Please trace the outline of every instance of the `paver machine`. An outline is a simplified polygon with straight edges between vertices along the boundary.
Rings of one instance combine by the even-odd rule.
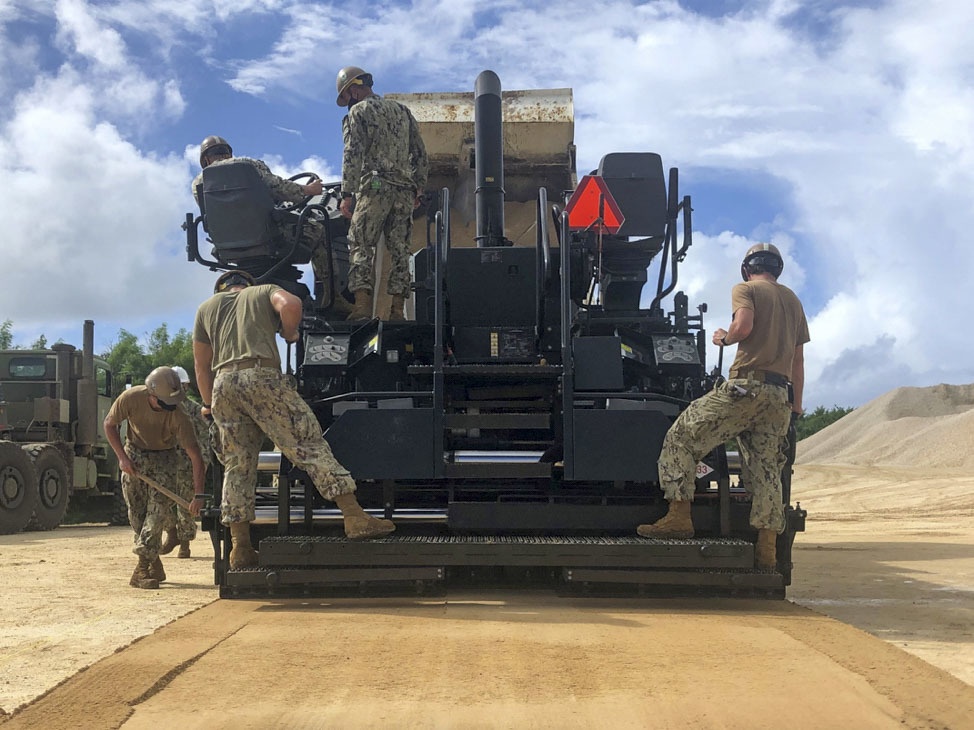
[[[260,554],[259,569],[228,570],[229,538],[214,507],[204,513],[217,552],[216,579],[224,596],[271,591],[426,589],[451,582],[520,582],[589,590],[742,592],[782,597],[791,577],[794,534],[804,529],[805,511],[787,505],[787,528],[778,541],[778,571],[754,569],[754,530],[747,524],[751,499],[720,446],[699,463],[692,512],[697,537],[681,541],[636,537],[636,525],[656,520],[667,511],[655,466],[664,436],[676,416],[720,377],[705,367],[704,303],[694,308],[677,288],[679,269],[692,244],[690,197],[679,197],[677,169],[665,173],[660,155],[642,152],[605,154],[596,170],[576,180],[571,90],[557,89],[503,92],[497,74],[484,70],[471,93],[394,95],[416,115],[431,159],[430,183],[413,225],[413,292],[406,321],[346,321],[335,313],[334,299],[307,287],[301,341],[286,356],[298,390],[317,416],[334,453],[355,477],[363,506],[397,522],[395,534],[365,543],[345,540],[338,511],[319,498],[305,474],[271,451],[260,460],[276,474],[276,486],[257,487],[265,499],[253,527]],[[257,247],[213,236],[219,225],[205,206],[203,216],[186,215],[188,257],[215,270],[242,268],[294,291],[305,285],[291,273],[281,278],[280,255],[295,251],[287,237]],[[341,293],[347,264],[347,222],[337,214],[338,184],[300,210],[265,212],[291,216],[291,233],[311,214],[324,222],[332,252],[332,291]],[[229,184],[216,181],[211,195],[238,197]],[[211,256],[200,253],[199,226],[209,232]]]

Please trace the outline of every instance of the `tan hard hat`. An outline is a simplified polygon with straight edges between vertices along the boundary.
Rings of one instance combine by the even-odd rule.
[[[200,146],[200,164],[203,169],[208,165],[206,158],[208,153],[212,148],[220,146],[225,146],[232,156],[232,148],[228,142],[222,137],[214,135],[210,135],[204,139]]]
[[[186,396],[178,375],[171,367],[163,366],[155,369],[145,378],[145,384],[149,394],[154,396],[161,402],[170,406],[175,406],[184,400]]]
[[[356,66],[346,66],[338,72],[336,80],[336,86],[337,94],[336,103],[340,106],[347,106],[347,100],[344,104],[341,99],[345,91],[358,80],[358,83],[370,87],[373,85],[373,80],[372,75],[361,68]]]
[[[215,294],[225,291],[234,286],[256,286],[257,282],[254,276],[245,270],[239,269],[233,269],[222,273],[215,283],[214,290]]]
[[[771,274],[777,279],[783,270],[784,262],[781,254],[777,247],[769,243],[758,243],[749,248],[743,260],[741,267],[742,278],[747,281],[748,269],[753,266],[758,267]]]

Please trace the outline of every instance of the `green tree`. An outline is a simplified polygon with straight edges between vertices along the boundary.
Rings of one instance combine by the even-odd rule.
[[[806,413],[801,416],[796,424],[796,429],[798,441],[814,434],[835,422],[852,411],[854,409],[836,406],[826,409],[822,406],[818,406],[815,410],[810,413]]]
[[[192,378],[193,369],[192,336],[186,329],[180,329],[174,336],[170,335],[167,324],[163,323],[146,336],[144,343],[134,334],[124,329],[120,330],[117,339],[102,356],[108,361],[116,377],[130,377],[132,383],[139,384],[156,367],[178,365],[186,369]]]
[[[12,334],[12,321],[6,318],[0,326],[0,349],[12,349],[12,343],[13,339]]]
[[[109,364],[112,371],[116,377],[131,378],[132,383],[140,383],[152,369],[142,346],[135,335],[124,329],[120,329],[117,340],[101,355]]]
[[[46,336],[42,334],[34,342],[29,349],[33,349],[40,350],[47,349],[48,345]]]
[[[156,366],[165,365],[172,366],[177,365],[183,367],[191,375],[194,371],[194,364],[191,334],[185,329],[180,329],[174,336],[170,336],[167,324],[163,323],[149,335],[145,352]]]

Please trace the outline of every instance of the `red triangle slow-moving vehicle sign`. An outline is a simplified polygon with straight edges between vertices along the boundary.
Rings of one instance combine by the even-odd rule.
[[[593,229],[603,233],[616,234],[624,223],[625,217],[611,193],[604,179],[599,176],[585,175],[569,200],[566,207],[569,217],[569,227],[574,230]]]

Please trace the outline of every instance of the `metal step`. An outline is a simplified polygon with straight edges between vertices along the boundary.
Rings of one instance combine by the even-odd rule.
[[[529,588],[559,584],[568,592],[597,595],[606,591],[653,595],[694,594],[745,595],[779,599],[785,596],[786,583],[783,574],[745,569],[730,570],[600,569],[568,567],[542,577],[536,572],[526,581]],[[450,581],[449,568],[429,567],[370,568],[362,565],[342,568],[261,568],[249,570],[232,570],[225,573],[220,593],[223,598],[262,593],[306,593],[310,591],[354,588],[360,593],[368,590],[381,594],[406,588],[420,594],[442,587]],[[475,569],[470,572],[476,584],[483,584],[484,574]],[[509,581],[501,581],[505,586],[510,587]]]
[[[365,542],[355,542],[339,537],[311,536],[275,536],[262,539],[259,546],[261,568],[355,567],[386,568],[394,567],[497,566],[621,569],[752,569],[754,544],[744,540],[728,538],[697,538],[685,540],[670,540],[627,537],[475,536],[392,536]]]

